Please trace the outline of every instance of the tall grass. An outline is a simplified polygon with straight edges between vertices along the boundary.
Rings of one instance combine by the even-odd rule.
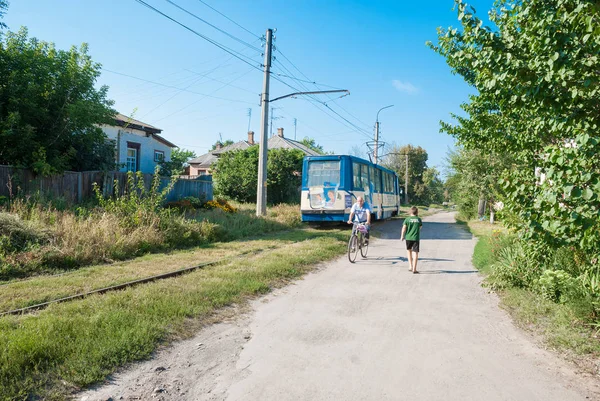
[[[115,200],[105,201],[99,206],[61,211],[45,204],[20,200],[14,201],[6,211],[0,211],[0,231],[3,235],[0,241],[0,281],[26,277],[36,274],[63,271],[89,265],[124,260],[146,254],[200,246],[204,244],[220,241],[228,241],[292,228],[301,224],[297,206],[281,205],[270,208],[267,218],[256,218],[253,205],[239,205],[237,213],[227,213],[220,209],[209,210],[183,211],[176,209],[164,209],[156,205],[156,199],[145,202],[132,196],[128,201]]]

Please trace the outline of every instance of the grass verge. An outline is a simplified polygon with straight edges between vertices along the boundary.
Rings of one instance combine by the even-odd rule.
[[[286,243],[264,252],[200,270],[181,276],[63,304],[55,304],[34,315],[0,317],[0,400],[44,399],[51,400],[66,400],[73,391],[104,379],[118,367],[130,362],[146,358],[161,344],[186,333],[186,326],[201,324],[225,306],[243,302],[252,296],[268,292],[271,288],[281,286],[311,270],[316,263],[333,258],[344,251],[347,238],[347,230],[331,230],[324,232],[298,230],[287,234]],[[177,261],[189,261],[189,252],[182,252],[169,256]],[[259,245],[249,241],[236,243],[237,250]],[[150,258],[145,263],[139,261],[138,270],[143,271],[146,266],[157,262]],[[61,277],[67,283],[68,274]]]
[[[584,300],[564,303],[557,303],[547,299],[540,294],[527,288],[510,287],[496,290],[500,300],[500,305],[510,313],[516,325],[524,329],[540,339],[547,346],[558,352],[565,358],[573,362],[587,372],[597,375],[600,355],[600,334],[597,327],[593,328],[582,319],[582,311],[589,307]],[[471,232],[478,237],[473,256],[473,265],[486,276],[486,283],[498,259],[499,250],[507,246],[508,231],[501,225],[478,221],[468,221],[468,226]]]

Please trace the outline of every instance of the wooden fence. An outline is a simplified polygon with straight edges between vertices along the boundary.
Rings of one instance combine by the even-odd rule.
[[[96,171],[74,172],[66,172],[60,175],[45,177],[36,176],[29,170],[0,165],[0,195],[11,198],[17,196],[30,196],[38,193],[55,198],[63,198],[70,203],[79,203],[84,200],[94,197],[93,186],[95,182],[105,196],[113,195],[117,187],[121,195],[127,186],[127,172],[106,172]],[[212,176],[200,176],[195,179],[178,179],[167,197],[168,202],[191,196],[207,200],[213,200]],[[153,174],[143,174],[144,185],[148,190],[152,184]],[[170,178],[162,176],[160,186],[161,190],[169,184]]]

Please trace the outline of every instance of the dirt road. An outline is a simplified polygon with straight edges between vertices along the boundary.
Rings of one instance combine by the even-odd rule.
[[[451,213],[443,213],[424,219],[418,275],[409,274],[403,246],[399,240],[400,222],[386,222],[376,228],[382,232],[381,238],[372,241],[368,258],[351,265],[345,257],[330,263],[297,283],[253,302],[251,311],[232,321],[218,324],[157,354],[153,360],[139,364],[112,378],[111,383],[77,396],[81,400],[213,400],[242,401],[325,400],[496,401],[561,401],[600,400],[600,391],[594,380],[576,374],[571,366],[541,348],[527,335],[515,328],[507,314],[498,307],[496,298],[480,286],[481,278],[470,263],[475,241],[464,228],[455,224]]]

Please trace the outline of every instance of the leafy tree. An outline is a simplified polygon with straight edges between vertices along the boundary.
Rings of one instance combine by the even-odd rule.
[[[321,145],[317,144],[314,138],[304,137],[300,142],[312,150],[322,155],[326,154],[326,153]]]
[[[56,50],[54,45],[28,36],[27,28],[22,28],[18,33],[8,32],[0,38],[0,163],[31,168],[37,173],[46,175],[67,170],[108,169],[114,167],[114,144],[109,141],[97,125],[111,122],[115,112],[111,109],[112,101],[107,99],[107,87],[95,88],[96,80],[100,74],[100,65],[92,61],[85,43],[78,49],[74,47],[68,51]]]
[[[9,3],[5,0],[0,0],[0,19],[2,19],[7,10],[8,6]],[[0,23],[0,29],[6,28],[7,27],[5,23],[1,22]]]
[[[504,175],[502,186],[505,193],[505,205],[517,218],[515,225],[524,237],[550,245],[576,242],[589,254],[600,257],[600,232],[597,225],[600,195],[599,179],[592,169],[598,167],[597,139],[600,135],[600,92],[598,66],[600,59],[600,7],[595,0],[526,0],[515,2],[499,1],[489,17],[498,29],[488,28],[462,0],[456,0],[461,29],[452,28],[439,30],[438,45],[429,45],[445,58],[454,72],[462,76],[477,92],[463,108],[467,116],[455,116],[457,125],[442,123],[442,129],[454,136],[468,149],[478,149],[484,152],[508,152],[514,160],[514,167]],[[536,168],[552,179],[542,183],[535,174]]]
[[[408,155],[408,198],[411,203],[421,203],[429,201],[425,196],[425,187],[423,181],[423,175],[427,167],[427,162],[428,156],[426,150],[420,147],[415,147],[411,144],[403,146],[393,145],[381,164],[386,167],[396,172],[398,176],[400,185],[404,188],[406,180],[406,155]]]
[[[424,204],[434,204],[432,203],[441,204],[444,200],[444,184],[440,177],[439,171],[434,167],[430,168],[426,168],[423,173],[423,185],[425,189],[424,192]]]
[[[225,147],[233,144],[235,142],[232,140],[228,139],[223,142],[220,140],[216,142],[212,145],[211,150],[211,151],[216,150],[217,146],[220,145],[221,147]]]
[[[267,164],[267,196],[269,203],[275,204],[284,203],[299,203],[300,197],[302,162],[305,154],[301,150],[283,149],[269,150]]]
[[[213,175],[216,194],[242,202],[256,202],[259,146],[253,146],[245,150],[239,150],[222,153],[213,168]],[[273,149],[268,151],[267,166],[267,199],[269,203],[298,203],[298,189],[300,185],[300,179],[301,165],[304,154],[300,151],[287,149]]]
[[[508,154],[486,154],[479,150],[471,150],[460,147],[456,150],[448,153],[449,175],[446,186],[450,193],[450,198],[457,204],[460,214],[467,219],[477,216],[477,207],[480,199],[485,200],[489,207],[500,198],[501,190],[499,180],[505,170],[510,169],[512,162]]]
[[[159,165],[160,165],[160,169],[161,175],[166,176],[170,176],[183,174],[185,166],[190,159],[197,157],[194,151],[183,149],[176,148],[172,150],[171,155],[170,161],[161,161]]]

